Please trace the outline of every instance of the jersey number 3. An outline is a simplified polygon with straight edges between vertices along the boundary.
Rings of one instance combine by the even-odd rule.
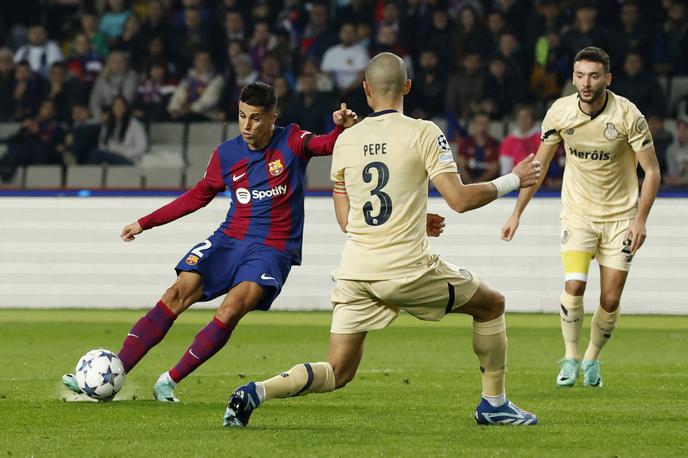
[[[377,197],[380,201],[380,213],[376,216],[372,216],[373,208],[373,202],[367,201],[363,206],[363,211],[365,220],[368,225],[377,226],[384,224],[389,218],[392,212],[392,201],[389,195],[381,191],[387,184],[389,180],[389,170],[386,164],[379,162],[371,162],[364,167],[362,174],[363,182],[369,183],[373,181],[373,176],[370,171],[374,168],[377,172],[378,181],[374,189],[370,191],[370,194]]]

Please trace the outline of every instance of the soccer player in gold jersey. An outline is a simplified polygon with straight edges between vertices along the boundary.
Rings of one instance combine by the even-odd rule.
[[[651,135],[645,118],[632,102],[607,90],[612,80],[608,55],[601,48],[587,47],[576,55],[573,70],[573,83],[578,93],[556,100],[547,113],[542,124],[542,141],[535,158],[543,163],[543,178],[560,141],[565,142],[566,162],[562,188],[561,237],[561,253],[565,274],[560,310],[561,327],[565,348],[565,354],[556,383],[564,388],[573,386],[582,368],[585,386],[596,387],[602,386],[599,364],[599,353],[611,336],[620,313],[619,304],[632,259],[647,237],[646,222],[660,184],[660,172]],[[590,261],[595,257],[600,267],[601,295],[591,323],[590,341],[581,361],[578,345],[583,321],[583,299]],[[502,238],[507,241],[513,238],[523,211],[541,183],[520,191],[513,213],[502,228]],[[636,169],[639,162],[644,171],[645,177],[639,199]]]
[[[224,426],[246,426],[253,410],[267,400],[317,392],[328,392],[343,387],[353,379],[362,357],[366,332],[386,328],[398,315],[401,309],[423,320],[439,320],[449,312],[465,313],[473,316],[473,348],[479,359],[482,379],[482,398],[474,414],[478,424],[532,425],[537,423],[536,416],[517,407],[507,399],[504,385],[507,345],[503,296],[469,271],[447,263],[430,251],[426,230],[428,179],[432,181],[453,210],[461,212],[480,207],[508,192],[534,184],[540,178],[540,164],[531,155],[515,167],[512,173],[489,182],[463,185],[446,138],[434,123],[403,116],[403,100],[411,86],[403,61],[392,53],[381,53],[371,60],[366,68],[364,90],[373,113],[339,138],[334,150],[331,177],[335,183],[334,198],[336,217],[347,238],[331,299],[334,307],[327,362],[299,364],[287,371],[263,382],[251,382],[237,389],[230,397],[224,419]]]

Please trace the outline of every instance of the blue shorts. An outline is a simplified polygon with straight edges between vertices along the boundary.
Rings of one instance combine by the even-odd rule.
[[[279,294],[291,268],[291,260],[288,255],[277,250],[259,243],[242,241],[231,238],[219,231],[193,247],[180,261],[175,268],[178,274],[183,271],[190,272],[197,272],[203,277],[203,293],[200,302],[209,301],[227,293],[231,289],[238,284],[245,281],[255,282],[263,287],[264,293],[263,299],[254,309],[268,310],[273,302]]]

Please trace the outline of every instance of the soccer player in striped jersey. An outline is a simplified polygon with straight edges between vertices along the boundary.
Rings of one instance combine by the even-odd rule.
[[[177,278],[153,308],[137,322],[126,337],[118,354],[127,372],[131,371],[150,349],[162,340],[178,316],[193,304],[226,295],[211,321],[197,334],[191,345],[175,366],[160,376],[154,387],[155,399],[164,402],[178,402],[173,391],[177,384],[222,348],[228,341],[233,330],[244,315],[254,309],[267,310],[278,295],[288,276],[291,266],[300,264],[304,218],[304,193],[306,168],[311,157],[331,155],[339,134],[357,121],[356,115],[344,105],[332,114],[335,127],[329,134],[318,136],[301,129],[295,123],[282,128],[275,125],[277,100],[273,87],[256,81],[241,91],[239,106],[240,135],[219,145],[211,156],[204,178],[190,190],[170,203],[124,227],[120,238],[128,242],[144,231],[173,221],[206,206],[218,193],[228,190],[231,194],[231,205],[225,220],[211,236],[196,245],[184,255],[176,266]],[[80,392],[73,375],[67,373],[62,380],[72,391]]]

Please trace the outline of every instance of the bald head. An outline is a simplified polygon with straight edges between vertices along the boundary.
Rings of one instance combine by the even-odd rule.
[[[403,95],[405,85],[407,81],[407,70],[404,61],[399,57],[392,53],[385,52],[377,55],[369,62],[365,70],[365,79],[372,90],[375,94],[383,97],[398,96]]]

